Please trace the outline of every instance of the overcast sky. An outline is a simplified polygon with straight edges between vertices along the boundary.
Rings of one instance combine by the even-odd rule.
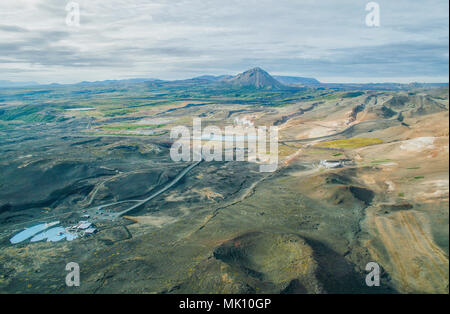
[[[204,74],[234,74],[259,65],[272,74],[314,77],[324,82],[413,82],[448,82],[449,60],[449,0],[380,0],[380,27],[368,27],[365,22],[367,1],[355,0],[134,0],[76,0],[81,9],[80,27],[66,26],[66,5],[70,0],[0,0],[0,80],[70,83],[74,82],[141,77],[167,79],[182,79]]]

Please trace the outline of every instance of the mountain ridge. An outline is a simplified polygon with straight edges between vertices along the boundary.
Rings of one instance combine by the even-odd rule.
[[[274,78],[281,83],[287,85],[293,84],[312,85],[318,85],[322,83],[315,78],[307,77],[289,76],[285,76],[275,75],[272,77]]]
[[[39,85],[39,83],[32,81],[26,81],[22,82],[18,81],[2,80],[0,80],[0,88],[5,87],[23,87],[34,86]]]

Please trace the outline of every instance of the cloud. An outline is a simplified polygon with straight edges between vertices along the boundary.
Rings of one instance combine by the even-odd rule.
[[[16,0],[0,2],[0,70],[6,80],[34,80],[42,82],[69,82],[136,77],[158,77],[164,79],[179,79],[205,74],[233,74],[254,66],[260,66],[273,73],[316,77],[324,81],[338,80],[357,81],[379,81],[396,79],[406,81],[428,80],[433,82],[448,76],[448,0],[415,1],[401,0],[394,1],[380,0],[381,25],[378,29],[365,26],[365,6],[368,1],[354,0],[331,1],[251,0],[242,1],[196,0],[108,0],[76,0],[81,7],[80,28],[75,28],[65,25],[67,0]]]
[[[9,25],[0,25],[0,31],[8,32],[19,33],[24,33],[28,32],[28,30],[19,26]]]

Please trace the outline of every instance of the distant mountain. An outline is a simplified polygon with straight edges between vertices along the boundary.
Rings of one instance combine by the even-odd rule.
[[[273,76],[274,78],[283,84],[290,85],[298,84],[307,85],[317,85],[321,84],[317,79],[313,78],[302,77],[286,76]]]
[[[150,78],[132,78],[134,79],[117,80],[113,80],[95,81],[92,82],[88,81],[83,81],[76,84],[85,85],[105,85],[113,83],[137,83],[159,81],[158,79]]]
[[[321,83],[318,87],[329,88],[347,90],[359,90],[363,89],[370,90],[386,90],[390,91],[395,90],[413,90],[421,88],[425,88],[442,87],[448,86],[448,83],[411,83],[407,84],[403,83],[392,83],[386,82],[388,83]]]
[[[192,79],[195,80],[202,80],[211,81],[215,82],[232,78],[234,76],[228,75],[222,75],[218,76],[208,75],[202,75],[204,76],[199,76]]]
[[[17,82],[5,80],[0,80],[0,88],[11,87],[21,87],[34,86],[39,85],[39,83],[31,81],[25,82]]]
[[[261,68],[257,67],[237,75],[231,78],[223,80],[223,82],[230,84],[237,87],[251,87],[259,89],[285,89],[286,87]]]

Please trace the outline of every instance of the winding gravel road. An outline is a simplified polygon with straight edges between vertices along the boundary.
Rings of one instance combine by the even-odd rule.
[[[124,215],[129,212],[143,205],[152,199],[158,196],[166,191],[172,187],[177,183],[190,171],[195,167],[199,165],[203,160],[203,159],[194,163],[182,170],[174,179],[161,189],[151,195],[147,198],[142,200],[128,200],[116,202],[98,206],[90,210],[90,213],[93,219],[113,220]],[[128,202],[135,202],[136,204],[126,209],[119,212],[114,213],[110,212],[106,212],[106,211],[102,209],[120,204],[126,203]]]

